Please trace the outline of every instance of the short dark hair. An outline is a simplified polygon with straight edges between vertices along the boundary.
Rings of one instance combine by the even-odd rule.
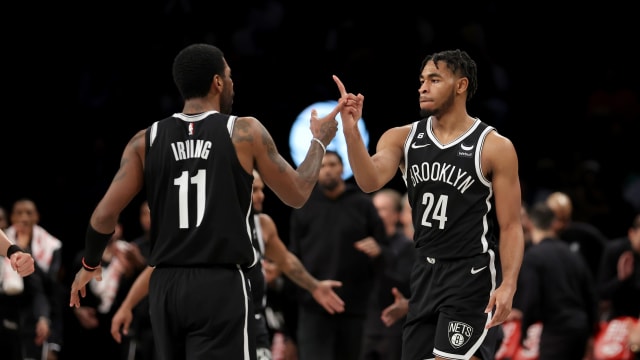
[[[199,43],[190,45],[181,50],[174,59],[172,72],[175,85],[184,100],[195,98],[205,97],[208,93],[215,75],[225,76],[225,62],[223,52],[215,46],[208,44]]]
[[[469,101],[477,91],[478,84],[477,75],[477,66],[475,61],[470,57],[468,53],[459,49],[454,50],[448,50],[439,52],[429,55],[423,60],[421,69],[423,70],[428,61],[433,61],[437,69],[438,66],[438,62],[444,62],[451,71],[453,73],[462,77],[466,77],[468,80],[467,95],[467,101]]]
[[[344,165],[342,158],[338,152],[333,150],[327,150],[325,154],[325,156],[328,155],[333,155],[337,158],[341,165]]]
[[[530,209],[529,214],[529,218],[533,226],[538,229],[546,231],[552,229],[552,225],[555,218],[555,214],[551,208],[544,202],[538,202]]]

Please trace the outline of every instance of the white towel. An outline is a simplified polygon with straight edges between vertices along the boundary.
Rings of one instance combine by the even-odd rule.
[[[30,245],[32,255],[36,263],[43,271],[48,272],[53,258],[53,252],[61,248],[62,244],[60,240],[48,233],[45,229],[38,225],[33,225],[32,237]],[[8,238],[14,243],[16,243],[16,231],[14,226],[10,226],[5,232]]]

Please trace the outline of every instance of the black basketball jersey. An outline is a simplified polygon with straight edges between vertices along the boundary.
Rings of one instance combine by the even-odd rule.
[[[483,176],[481,166],[481,153],[485,138],[494,128],[477,119],[471,128],[455,140],[447,144],[441,144],[433,133],[430,117],[413,123],[404,145],[405,165],[403,172],[403,178],[407,187],[409,201],[412,208],[413,223],[415,230],[414,239],[420,255],[437,259],[449,259],[469,257],[484,253],[495,245],[492,217],[494,211],[491,182]]]
[[[236,117],[211,111],[196,115],[177,114],[152,124],[146,131],[146,145],[145,178],[151,217],[151,250],[149,264],[158,267],[207,267],[231,265],[253,266],[257,259],[251,240],[249,222],[253,176],[245,171],[239,162],[231,137]]]

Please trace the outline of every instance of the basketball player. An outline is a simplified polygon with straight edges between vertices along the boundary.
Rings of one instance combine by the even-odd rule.
[[[229,116],[234,95],[231,71],[221,50],[209,44],[192,44],[180,51],[173,62],[173,79],[184,101],[183,111],[156,122],[135,134],[124,149],[119,169],[105,194],[93,212],[87,230],[82,268],[78,271],[71,287],[70,306],[80,307],[80,297],[85,295],[87,283],[92,279],[101,280],[100,257],[115,227],[118,215],[145,186],[151,214],[151,251],[148,263],[155,268],[149,280],[149,308],[156,348],[161,359],[256,359],[255,337],[251,326],[247,326],[253,310],[245,271],[255,265],[258,257],[251,243],[248,222],[251,204],[252,171],[257,168],[265,181],[285,204],[298,208],[306,202],[317,180],[325,149],[337,131],[336,113],[342,108],[342,101],[322,119],[312,110],[310,125],[313,139],[305,159],[296,170],[280,155],[269,132],[257,118]]]
[[[254,215],[250,217],[250,223],[252,230],[252,242],[260,255],[273,261],[283,273],[299,286],[309,291],[316,301],[330,314],[344,312],[344,302],[332,289],[341,286],[341,282],[330,280],[318,281],[306,270],[298,258],[288,250],[280,238],[273,219],[266,214],[262,213],[264,197],[264,184],[258,172],[253,171],[254,180],[252,188],[252,203]],[[266,304],[266,285],[260,261],[247,273],[251,283],[252,296],[254,305],[257,346],[257,360],[266,360],[271,359],[269,333],[264,312]],[[133,319],[133,310],[148,293],[150,275],[154,268],[148,267],[136,280],[112,320],[111,333],[116,342],[121,343],[123,334],[127,335]]]
[[[403,333],[403,359],[473,359],[493,360],[499,327],[510,312],[523,255],[524,240],[520,218],[521,194],[516,151],[510,140],[500,134],[492,127],[467,113],[466,105],[477,89],[477,65],[465,51],[453,50],[431,54],[424,59],[420,75],[419,99],[422,119],[407,125],[389,129],[379,139],[375,154],[370,156],[357,127],[357,120],[361,117],[364,95],[348,94],[338,78],[333,77],[341,90],[342,98],[348,101],[341,113],[349,160],[357,183],[364,192],[373,192],[383,187],[400,169],[407,188],[414,226],[414,240],[419,256],[412,273],[409,309]],[[499,256],[494,252],[499,247]]]

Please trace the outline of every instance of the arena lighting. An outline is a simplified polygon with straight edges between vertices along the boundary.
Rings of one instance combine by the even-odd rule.
[[[311,110],[316,109],[319,118],[329,113],[337,104],[337,100],[330,100],[328,101],[316,102],[307,107],[299,113],[291,128],[289,136],[289,145],[292,159],[297,167],[303,161],[309,148],[312,137],[310,129],[310,124]],[[335,137],[327,147],[328,150],[336,151],[342,158],[344,165],[343,179],[351,178],[353,174],[349,163],[345,139],[342,130],[342,121],[339,113],[336,117],[338,124],[338,131]],[[367,150],[369,145],[369,135],[362,117],[358,122],[358,126]]]

